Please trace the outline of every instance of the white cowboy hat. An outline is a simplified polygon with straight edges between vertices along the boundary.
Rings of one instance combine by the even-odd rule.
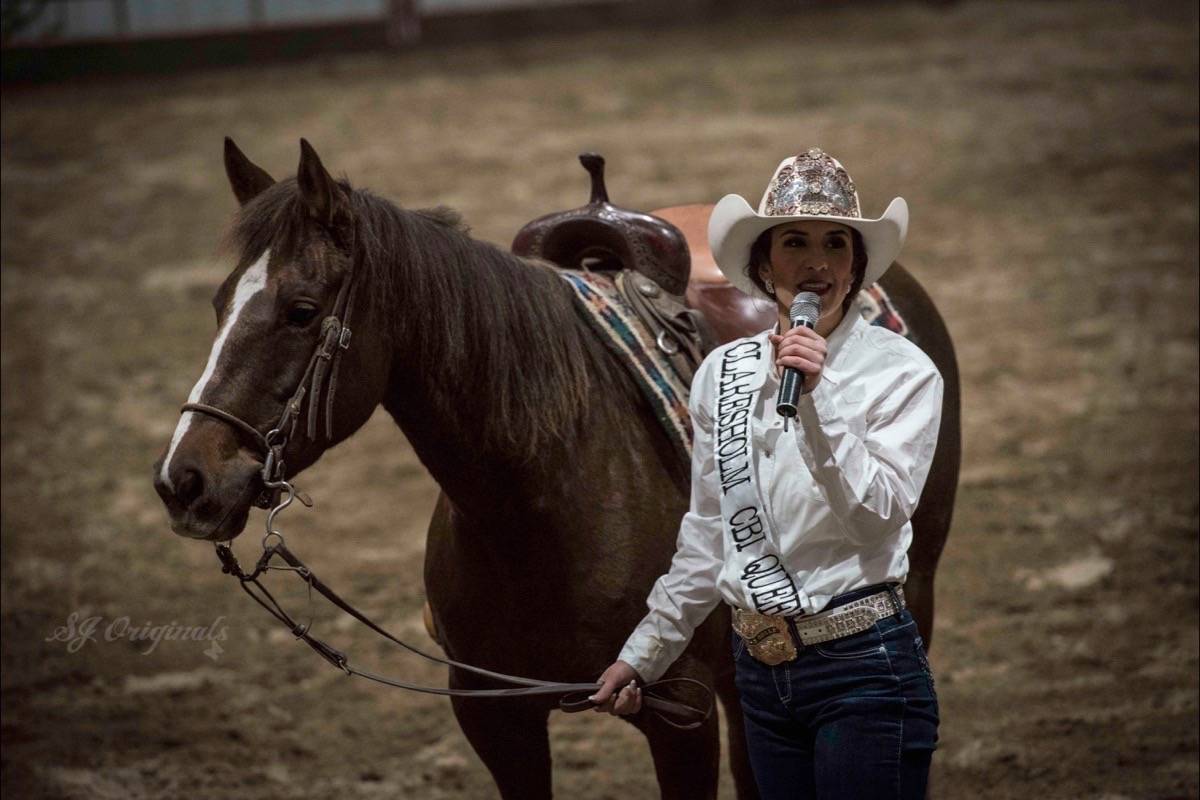
[[[862,289],[867,288],[881,277],[897,256],[905,239],[908,221],[908,208],[904,198],[894,198],[882,216],[874,220],[862,218],[856,187],[841,164],[817,147],[804,153],[784,159],[777,168],[762,198],[757,212],[738,194],[725,195],[715,206],[709,219],[708,239],[716,263],[730,283],[748,295],[762,294],[746,274],[752,244],[762,232],[777,225],[796,220],[821,220],[839,223],[855,229],[861,234],[868,258]]]

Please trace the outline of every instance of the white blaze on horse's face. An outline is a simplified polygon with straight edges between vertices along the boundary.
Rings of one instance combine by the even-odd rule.
[[[254,296],[264,289],[267,279],[267,268],[270,251],[266,250],[262,256],[243,273],[236,287],[229,312],[214,341],[205,369],[191,391],[187,402],[192,403],[200,402],[207,387],[217,372],[223,355],[225,346],[238,322],[242,310]],[[174,492],[174,487],[170,473],[173,458],[180,443],[186,434],[195,415],[193,411],[186,411],[181,415],[162,464],[159,477],[164,484]]]

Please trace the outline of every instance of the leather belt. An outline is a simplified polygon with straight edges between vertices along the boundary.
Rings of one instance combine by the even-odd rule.
[[[849,636],[870,629],[877,621],[898,613],[905,608],[903,589],[898,586],[892,589],[881,591],[814,615],[802,615],[791,617],[765,615],[738,608],[733,608],[732,627],[743,639],[751,655],[762,663],[773,666],[797,658],[799,648]]]

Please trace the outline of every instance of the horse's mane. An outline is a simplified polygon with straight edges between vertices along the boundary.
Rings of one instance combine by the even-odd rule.
[[[549,266],[522,259],[470,236],[457,213],[445,207],[410,211],[340,180],[355,220],[358,279],[357,303],[370,302],[378,319],[396,319],[391,332],[355,332],[355,336],[384,334],[398,337],[397,348],[410,340],[425,371],[423,377],[440,414],[462,417],[493,445],[520,459],[532,459],[547,442],[569,438],[586,413],[590,388],[588,343],[566,284]],[[267,248],[292,258],[304,244],[305,231],[312,228],[293,178],[275,184],[240,209],[226,238],[245,264],[255,259]],[[490,420],[481,420],[469,408],[447,407],[463,396],[463,389],[488,399]]]

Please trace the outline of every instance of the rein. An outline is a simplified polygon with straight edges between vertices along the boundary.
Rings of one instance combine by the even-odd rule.
[[[393,635],[341,597],[322,581],[288,548],[279,532],[272,530],[265,536],[263,553],[251,573],[244,572],[230,548],[224,544],[217,544],[216,551],[224,572],[237,578],[243,590],[277,619],[298,639],[302,640],[327,661],[347,674],[364,678],[384,685],[430,694],[464,697],[509,697],[539,695],[560,695],[559,709],[569,713],[583,711],[595,705],[587,697],[597,690],[599,683],[571,683],[546,681],[509,675],[430,655]],[[347,655],[311,633],[312,622],[299,623],[284,609],[259,579],[267,570],[283,570],[293,572],[305,582],[309,590],[310,611],[313,590],[376,633],[397,645],[428,660],[515,685],[511,688],[485,689],[455,689],[419,685],[376,674],[353,666]],[[713,711],[711,692],[707,709],[702,710],[646,692],[642,702],[668,724],[679,729],[693,729],[704,723]],[[710,692],[703,682],[681,676],[644,684],[646,689],[672,683],[690,683]],[[271,514],[292,502],[292,490],[289,484],[285,489],[290,495]],[[665,712],[689,721],[676,722],[666,717]],[[282,560],[283,565],[272,565],[274,559]]]
[[[286,480],[283,450],[295,430],[306,395],[309,403],[305,433],[311,441],[317,441],[317,422],[326,375],[329,379],[325,402],[325,439],[332,440],[333,406],[341,355],[349,346],[351,332],[349,322],[353,309],[356,272],[352,271],[340,288],[332,312],[322,320],[320,340],[292,397],[288,400],[275,426],[265,435],[243,419],[211,404],[188,402],[180,410],[198,412],[227,423],[253,440],[265,457],[260,475],[265,489],[253,503],[268,510],[262,554],[249,574],[243,570],[229,544],[214,544],[223,572],[237,578],[240,588],[329,663],[348,674],[397,688],[432,694],[462,697],[507,697],[537,695],[560,695],[559,709],[572,714],[595,706],[587,697],[603,684],[552,682],[503,674],[428,654],[394,636],[332,590],[288,548],[281,533],[274,526],[277,515],[297,499],[310,508],[313,502]],[[362,670],[351,665],[347,655],[312,634],[312,617],[302,625],[286,612],[259,578],[271,569],[292,572],[306,582],[310,613],[313,591],[384,638],[428,660],[515,685],[500,689],[456,689],[417,685]],[[715,702],[710,687],[692,678],[678,677],[642,684],[644,690],[673,683],[691,683],[708,693],[708,706],[703,710],[643,691],[643,703],[668,725],[683,730],[698,728],[712,714]],[[675,714],[685,722],[675,722],[663,714]]]

